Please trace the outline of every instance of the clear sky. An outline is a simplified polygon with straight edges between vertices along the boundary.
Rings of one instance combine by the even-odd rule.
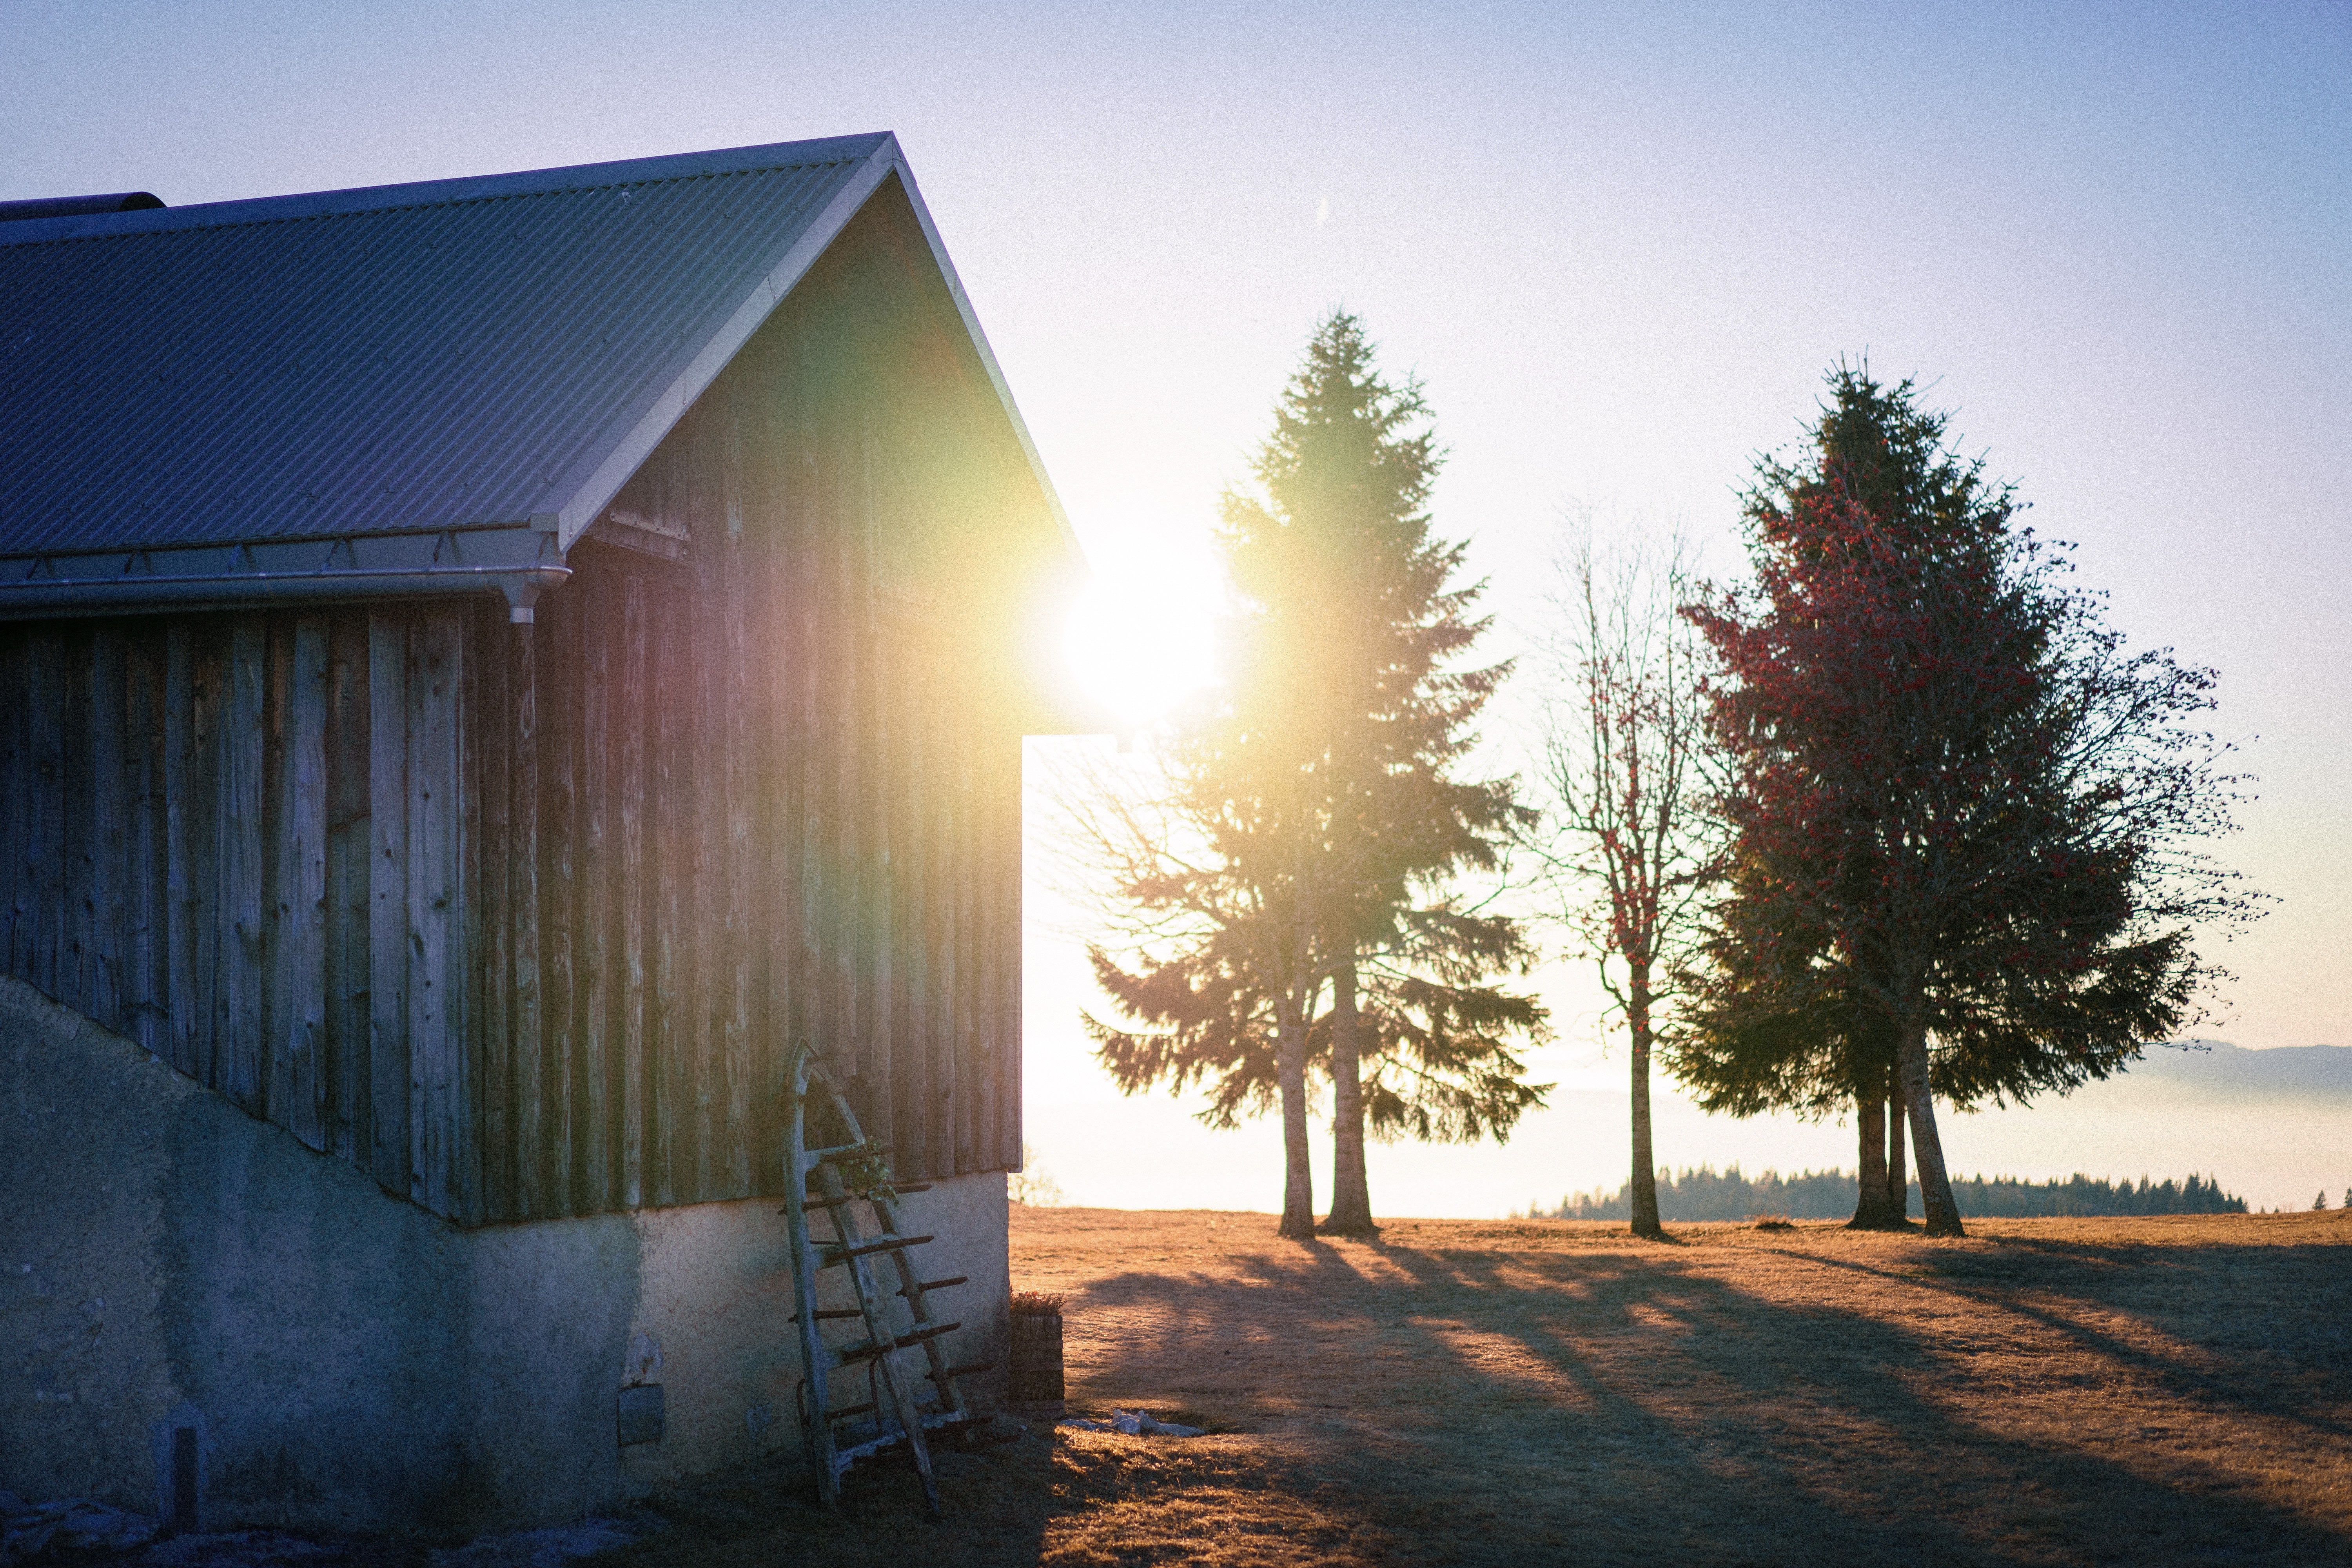
[[[1314,316],[1336,303],[1361,311],[1395,366],[1422,374],[1453,458],[1437,498],[1442,529],[1471,539],[1507,643],[1530,631],[1558,510],[1573,497],[1686,521],[1734,564],[1732,489],[1754,450],[1790,439],[1830,359],[1865,351],[1880,373],[1929,378],[1968,444],[2021,483],[2042,532],[2079,542],[2078,570],[2129,635],[2222,671],[2221,722],[2261,784],[2226,855],[2283,901],[2233,952],[2235,1017],[2208,1031],[2252,1047],[2352,1041],[2352,5],[1029,7],[734,5],[54,5],[0,0],[0,195],[148,188],[174,205],[883,129],[898,132],[1083,541],[1126,622],[1181,626],[1214,592],[1206,528]],[[1070,1188],[1181,1202],[1181,1183],[1112,1183],[1083,1132],[1109,1087],[1086,1064],[1072,1022],[1085,986],[1074,937],[1051,917],[1032,921],[1028,1027],[1034,1135]],[[1553,1152],[1562,1188],[1621,1168],[1623,1133],[1603,1114],[1589,1127],[1553,1118],[1514,1145],[1510,1181]],[[1549,978],[1565,1028],[1542,1067],[1564,1083],[1600,1065],[1587,992],[1567,973]],[[1175,1152],[1222,1149],[1166,1108],[1135,1125]],[[2210,1163],[2159,1150],[2150,1168]]]

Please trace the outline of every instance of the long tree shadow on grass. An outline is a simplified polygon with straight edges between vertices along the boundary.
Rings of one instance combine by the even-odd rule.
[[[1221,1401],[1297,1442],[1265,1445],[1286,1482],[1321,1500],[1347,1500],[1399,1556],[1438,1561],[1612,1560],[1682,1555],[1724,1561],[1873,1559],[1980,1563],[2065,1559],[2306,1561],[2343,1554],[2347,1541],[2210,1475],[2210,1490],[2157,1479],[2047,1427],[2012,1428],[1955,1396],[1946,1349],[1933,1334],[1820,1298],[1772,1300],[1712,1276],[1693,1253],[1587,1253],[1420,1247],[1391,1244],[1258,1251],[1235,1258],[1239,1280],[1135,1271],[1094,1281],[1073,1310],[1109,1316],[1118,1331],[1088,1341],[1087,1388],[1212,1407]],[[2080,1348],[2121,1371],[2111,1348],[2085,1340]]]
[[[2352,1423],[2342,1415],[2352,1359],[2342,1325],[2352,1316],[2352,1279],[2340,1247],[2300,1244],[2195,1247],[2066,1242],[2003,1237],[1999,1245],[2029,1255],[2021,1261],[1978,1252],[1935,1258],[1911,1268],[1892,1268],[1854,1258],[1817,1257],[1820,1266],[1890,1282],[1933,1287],[1957,1299],[2027,1318],[2116,1368],[2157,1380],[2170,1395],[2204,1405],[2293,1422],[2317,1440],[2339,1446],[2352,1438]],[[2085,1321],[2084,1308],[2125,1316],[2169,1345],[2153,1348]],[[2294,1299],[2311,1344],[2281,1349],[2276,1297]],[[2339,1410],[2324,1408],[2332,1395]]]

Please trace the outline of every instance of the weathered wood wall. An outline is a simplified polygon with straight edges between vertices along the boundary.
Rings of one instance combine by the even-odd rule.
[[[820,268],[711,386],[570,559],[575,575],[520,627],[490,599],[0,626],[0,843],[8,969],[415,1202],[467,1224],[743,1197],[781,1188],[781,1071],[794,1038],[822,1047],[908,1178],[1013,1168],[1019,1161],[1020,730],[979,626],[992,603],[983,541],[960,553],[939,510],[956,457],[923,405],[929,371],[899,310]]]
[[[472,604],[47,621],[0,627],[0,861],[8,971],[151,1050],[316,1149],[352,1160],[388,1187],[453,1218],[482,1218],[468,913],[476,844],[461,805],[479,762],[462,727],[465,649],[483,614]]]
[[[484,624],[474,674],[481,761],[482,933],[491,953],[482,994],[484,1201],[488,1218],[520,1218],[776,1193],[782,1152],[778,1089],[792,1041],[809,1037],[852,1082],[860,1114],[908,1178],[1007,1169],[1019,1163],[1020,736],[992,664],[971,646],[971,595],[902,475],[897,450],[921,441],[866,365],[873,345],[819,276],[711,388],[571,556],[573,580],[541,601],[530,629]]]

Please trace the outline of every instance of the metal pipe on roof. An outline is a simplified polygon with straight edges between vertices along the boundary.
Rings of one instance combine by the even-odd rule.
[[[0,201],[0,223],[34,219],[87,216],[163,208],[167,205],[152,194],[142,191],[85,195]]]

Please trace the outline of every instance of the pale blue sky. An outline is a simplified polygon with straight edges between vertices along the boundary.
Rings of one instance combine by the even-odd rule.
[[[2352,510],[2342,478],[2352,437],[2352,5],[1862,5],[1031,8],[727,5],[0,4],[0,195],[147,187],[173,205],[881,129],[898,131],[1082,538],[1109,584],[1206,587],[1205,528],[1313,316],[1336,302],[1362,311],[1395,363],[1423,374],[1453,458],[1437,501],[1444,529],[1470,536],[1511,636],[1528,626],[1558,508],[1574,495],[1683,515],[1730,565],[1731,491],[1753,450],[1790,437],[1828,360],[1865,350],[1880,372],[1932,378],[1969,443],[2021,482],[2037,528],[2082,543],[2078,565],[2128,634],[2222,670],[2223,725],[2263,783],[2228,855],[2284,901],[2235,951],[2237,1020],[2215,1031],[2249,1047],[2352,1040]],[[1066,937],[1032,938],[1029,1045],[1037,1085],[1080,1104],[1097,1089],[1069,1026],[1081,980]],[[1559,1049],[1593,1057],[1589,1022]]]

